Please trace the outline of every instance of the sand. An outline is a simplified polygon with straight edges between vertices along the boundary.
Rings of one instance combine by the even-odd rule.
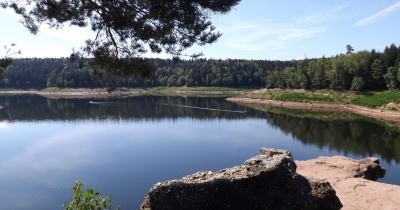
[[[364,107],[356,105],[346,104],[340,104],[318,103],[292,102],[271,100],[263,99],[243,98],[239,97],[233,97],[231,98],[227,98],[228,101],[239,103],[258,104],[276,107],[279,107],[293,109],[311,110],[332,111],[339,111],[353,113],[360,115],[369,117],[390,122],[396,123],[400,122],[400,112],[394,111],[390,111],[378,109]]]

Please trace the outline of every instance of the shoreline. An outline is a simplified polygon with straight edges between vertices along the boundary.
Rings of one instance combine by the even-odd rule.
[[[163,88],[161,89],[156,87],[156,88],[143,89],[139,88],[115,88],[117,90],[109,91],[105,88],[96,88],[92,89],[86,88],[68,88],[62,89],[54,88],[39,90],[0,90],[0,95],[37,95],[45,97],[54,98],[97,98],[120,97],[130,97],[147,95],[166,96],[228,96],[243,94],[246,90],[212,90],[214,89],[207,90],[192,88]]]
[[[349,104],[341,104],[325,103],[305,102],[301,102],[281,101],[266,99],[258,99],[243,97],[232,97],[225,99],[231,102],[237,103],[252,104],[257,104],[275,107],[294,109],[308,110],[315,111],[332,111],[352,113],[368,117],[393,123],[400,123],[400,112],[392,111],[388,111],[380,109],[369,108],[361,106]]]
[[[127,91],[120,91],[120,90],[112,92],[107,91],[107,89],[63,89],[49,90],[43,89],[45,90],[0,90],[0,95],[37,95],[47,97],[73,98],[90,98],[105,97],[128,96],[135,96],[143,94],[143,91],[139,89],[134,89]]]

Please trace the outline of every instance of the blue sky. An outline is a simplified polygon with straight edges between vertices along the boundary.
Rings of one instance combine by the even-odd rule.
[[[214,16],[213,21],[217,28],[223,35],[215,44],[199,47],[193,47],[186,53],[203,52],[207,58],[224,58],[265,59],[272,60],[278,59],[286,60],[336,55],[345,51],[345,46],[350,43],[355,50],[374,49],[382,51],[386,45],[393,43],[400,45],[400,0],[307,0],[244,0],[228,14]],[[92,36],[89,30],[75,28],[66,28],[60,31],[54,31],[42,26],[39,35],[31,35],[19,22],[19,17],[15,15],[11,11],[0,9],[0,44],[15,42],[22,53],[21,57],[54,57],[69,56],[73,48],[79,48],[84,40]],[[165,55],[157,55],[161,57],[169,57]]]

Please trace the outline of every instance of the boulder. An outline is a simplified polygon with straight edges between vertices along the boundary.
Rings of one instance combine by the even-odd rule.
[[[343,205],[342,210],[374,210],[378,209],[387,210],[391,210],[400,209],[400,186],[370,181],[384,176],[385,170],[379,165],[379,161],[375,158],[369,158],[357,160],[341,156],[332,156],[330,157],[319,157],[314,159],[303,161],[295,161],[298,167],[297,172],[307,177],[314,178],[323,179],[329,182],[335,190],[336,194],[339,198]]]
[[[315,179],[308,179],[296,173],[296,165],[290,152],[284,150],[266,149],[261,149],[261,154],[246,161],[242,165],[213,172],[200,172],[175,180],[158,183],[152,188],[145,198],[141,207],[142,210],[181,210],[179,209],[196,210],[215,209],[222,210],[226,209],[235,210],[253,210],[264,209],[282,210],[297,209],[312,210],[316,209],[333,210],[340,209],[342,206],[335,192],[328,182]]]
[[[357,160],[341,156],[333,156],[329,157],[319,157],[314,159],[303,161],[296,161],[296,164],[299,166],[298,171],[299,173],[308,177],[317,177],[320,179],[330,179],[328,180],[351,178],[360,178],[375,181],[379,178],[383,178],[385,174],[385,169],[381,167],[377,158],[368,158]]]

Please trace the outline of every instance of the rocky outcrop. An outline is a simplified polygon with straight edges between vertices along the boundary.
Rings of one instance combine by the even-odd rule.
[[[342,210],[374,210],[378,209],[389,210],[393,210],[400,209],[400,186],[393,185],[370,181],[378,178],[383,177],[385,171],[379,164],[378,160],[374,158],[369,158],[360,160],[356,160],[340,156],[334,156],[332,157],[320,157],[315,159],[304,161],[295,161],[298,167],[297,171],[298,173],[307,177],[314,178],[324,179],[330,183],[335,190],[343,206]]]
[[[276,210],[295,209],[311,210],[316,209],[333,210],[340,209],[342,205],[331,186],[328,182],[315,179],[308,179],[296,173],[296,165],[290,153],[284,150],[261,149],[261,154],[248,160],[242,165],[214,172],[200,172],[175,180],[158,183],[153,187],[145,198],[141,208],[143,210],[176,210],[183,209],[194,210],[218,209],[220,210],[229,209],[246,210],[244,209],[259,210],[272,209]]]
[[[331,157],[319,157],[315,159],[304,161],[295,161],[299,166],[299,171],[303,174],[308,176],[312,174],[312,177],[318,177],[322,179],[328,179],[332,180],[334,179],[357,178],[361,178],[375,181],[379,178],[383,178],[385,174],[385,169],[380,166],[378,158],[369,158],[358,160],[353,159],[341,156],[333,156]]]

